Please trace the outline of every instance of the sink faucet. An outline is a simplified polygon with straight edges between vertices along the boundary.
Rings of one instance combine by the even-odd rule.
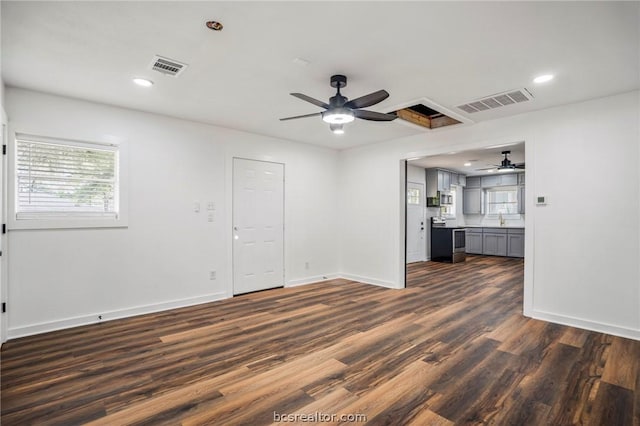
[[[503,217],[501,211],[499,214],[499,222],[500,226],[504,226],[505,224],[505,219]]]

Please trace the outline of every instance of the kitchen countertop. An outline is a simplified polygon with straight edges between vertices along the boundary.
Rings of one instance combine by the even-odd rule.
[[[492,225],[494,226],[488,225],[468,225],[466,226],[460,226],[458,227],[465,228],[493,228],[514,229],[523,229],[526,227],[522,226],[506,226]]]

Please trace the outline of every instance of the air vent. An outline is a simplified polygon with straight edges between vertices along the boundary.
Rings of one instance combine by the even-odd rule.
[[[188,65],[177,61],[156,55],[151,63],[151,69],[166,75],[177,77],[186,69]]]
[[[514,90],[489,96],[482,99],[458,106],[458,108],[468,113],[474,113],[480,111],[484,111],[497,108],[508,105],[529,101],[533,99],[533,95],[525,88],[522,89]]]
[[[390,113],[396,115],[401,119],[426,128],[432,129],[461,123],[461,122],[425,105],[419,103]]]

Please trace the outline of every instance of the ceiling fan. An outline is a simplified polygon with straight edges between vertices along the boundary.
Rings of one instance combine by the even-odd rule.
[[[501,154],[504,155],[504,159],[502,160],[500,165],[494,165],[494,167],[487,168],[483,169],[476,169],[479,170],[492,170],[496,169],[499,171],[506,171],[520,169],[525,169],[525,163],[512,163],[508,156],[512,152],[508,150],[506,151],[502,151]]]
[[[397,115],[376,112],[360,109],[374,105],[382,101],[388,97],[389,93],[383,89],[358,98],[351,100],[341,94],[340,89],[346,87],[347,83],[347,77],[343,75],[333,75],[330,79],[330,85],[338,90],[336,95],[330,98],[328,104],[321,101],[300,93],[291,93],[291,95],[325,109],[325,111],[316,113],[284,118],[279,119],[282,121],[317,116],[321,116],[322,120],[330,124],[330,128],[335,134],[340,134],[344,133],[343,125],[352,121],[356,118],[373,121],[391,121],[397,118]]]

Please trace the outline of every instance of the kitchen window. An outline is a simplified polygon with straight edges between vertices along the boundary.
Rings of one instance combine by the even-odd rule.
[[[505,215],[518,215],[518,196],[516,187],[502,187],[500,188],[493,188],[486,190],[487,214],[492,216]]]
[[[116,145],[47,138],[18,134],[16,138],[13,168],[15,180],[13,199],[14,211],[13,222],[14,228],[46,228],[118,226],[126,225],[121,221],[120,190],[120,147]]]
[[[441,206],[441,216],[450,219],[456,219],[456,189],[452,186],[448,194],[451,196],[451,204],[446,204]]]

